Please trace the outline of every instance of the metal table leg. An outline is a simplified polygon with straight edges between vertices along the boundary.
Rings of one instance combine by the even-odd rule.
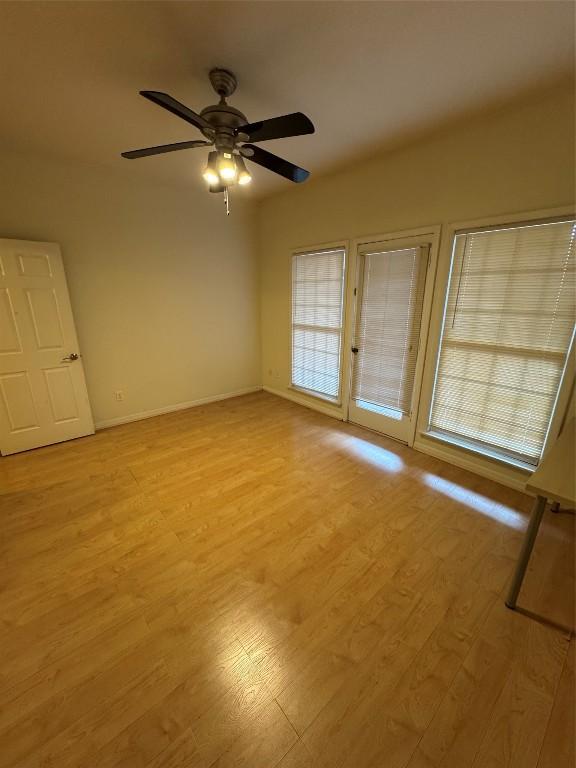
[[[516,608],[516,602],[520,591],[527,567],[534,545],[541,521],[546,505],[546,497],[538,496],[533,509],[519,558],[506,601],[506,606],[511,609]]]

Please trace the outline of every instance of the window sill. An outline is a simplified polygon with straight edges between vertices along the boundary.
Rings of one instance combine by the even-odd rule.
[[[439,432],[429,431],[423,431],[419,434],[425,438],[429,438],[434,441],[458,448],[474,455],[483,457],[502,464],[516,468],[525,472],[531,474],[537,469],[537,465],[531,464],[515,458],[504,455],[494,450],[487,448],[482,448],[464,439],[459,439]]]
[[[333,398],[327,395],[318,392],[313,390],[308,389],[291,384],[287,388],[293,391],[302,394],[318,399],[335,406],[336,407],[341,407],[341,399],[337,398]]]

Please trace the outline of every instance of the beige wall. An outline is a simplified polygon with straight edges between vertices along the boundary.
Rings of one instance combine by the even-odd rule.
[[[574,95],[572,84],[561,83],[514,104],[462,121],[394,151],[382,153],[332,175],[321,177],[302,186],[262,201],[258,210],[261,283],[263,385],[289,394],[290,370],[290,252],[294,248],[433,225],[570,205],[574,200]],[[446,264],[440,264],[439,275],[446,276]],[[446,260],[448,253],[445,249],[440,258]]]
[[[235,199],[232,215],[227,219],[220,199],[209,195],[197,179],[186,188],[171,188],[134,180],[130,173],[95,167],[68,166],[32,157],[0,157],[1,200],[0,207],[0,237],[60,242],[61,246],[95,420],[99,423],[260,385],[258,309],[258,280],[254,247],[254,223],[250,206]],[[117,403],[112,393],[122,389],[126,400]]]
[[[211,198],[196,181],[183,189],[136,181],[130,173],[89,166],[69,166],[36,157],[0,156],[0,175],[3,193],[0,208],[0,237],[47,240],[61,243],[95,419],[101,423],[264,384],[282,393],[288,393],[290,374],[290,253],[292,248],[431,225],[571,204],[574,197],[573,95],[571,87],[559,85],[508,107],[456,124],[393,152],[382,152],[351,167],[259,202],[255,229],[251,202],[236,200],[232,216],[225,218],[219,199]],[[260,328],[258,321],[258,285],[254,236],[257,230],[260,261]],[[115,402],[114,390],[124,390],[125,402]],[[260,336],[263,350],[261,369],[259,356]]]

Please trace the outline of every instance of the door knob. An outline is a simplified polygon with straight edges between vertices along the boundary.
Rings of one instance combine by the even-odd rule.
[[[357,354],[359,351],[360,350],[356,347],[352,347],[351,350],[353,354]]]
[[[80,357],[77,353],[70,353],[69,355],[63,358],[62,358],[61,362],[71,362],[76,360]]]

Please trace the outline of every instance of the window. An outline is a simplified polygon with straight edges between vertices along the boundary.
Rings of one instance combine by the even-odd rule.
[[[345,250],[341,248],[331,250],[294,254],[292,264],[292,385],[337,401],[340,394],[340,365],[342,341],[343,299]]]
[[[537,465],[543,449],[573,334],[576,316],[575,221],[560,221],[481,231],[462,232],[456,235],[429,425],[430,433],[502,459],[526,465]]]

